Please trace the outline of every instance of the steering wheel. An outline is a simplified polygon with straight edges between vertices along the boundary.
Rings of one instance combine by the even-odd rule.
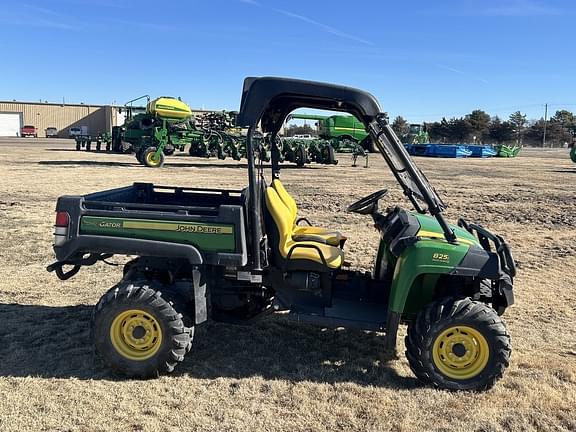
[[[349,205],[347,209],[348,212],[353,212],[361,214],[368,214],[373,213],[378,202],[383,196],[387,194],[387,189],[383,189],[373,193]]]

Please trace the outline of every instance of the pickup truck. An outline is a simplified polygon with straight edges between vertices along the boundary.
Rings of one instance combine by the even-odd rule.
[[[45,129],[45,134],[46,138],[57,138],[58,136],[58,129],[55,127],[49,127]]]
[[[37,130],[35,126],[31,125],[24,125],[21,129],[21,137],[37,137]]]
[[[209,319],[246,323],[275,311],[285,311],[287,319],[329,327],[352,327],[385,333],[381,347],[389,356],[395,356],[399,326],[407,322],[406,355],[412,372],[424,383],[451,390],[485,390],[495,384],[509,364],[510,337],[500,316],[514,303],[513,284],[517,270],[509,247],[502,237],[473,222],[460,218],[457,224],[448,223],[443,214],[446,205],[399,141],[376,99],[367,92],[338,85],[274,77],[249,78],[245,79],[237,125],[248,128],[246,139],[248,186],[241,190],[162,186],[144,183],[83,195],[62,196],[57,200],[54,246],[57,261],[46,268],[64,280],[77,274],[81,267],[100,263],[109,264],[113,255],[132,256],[124,265],[122,278],[100,298],[91,315],[95,351],[111,368],[131,377],[153,377],[173,371],[191,349],[195,328]],[[346,260],[346,236],[331,229],[314,226],[305,218],[300,217],[296,201],[280,181],[280,154],[276,138],[289,114],[299,108],[346,111],[362,122],[411,206],[411,210],[387,204],[387,211],[380,211],[379,202],[388,194],[386,189],[378,190],[348,205],[346,210],[372,219],[377,250],[372,272],[354,270]],[[259,140],[255,133],[260,126],[271,142],[271,176],[266,178],[263,165],[257,165]],[[373,183],[381,181],[382,173],[372,171]]]

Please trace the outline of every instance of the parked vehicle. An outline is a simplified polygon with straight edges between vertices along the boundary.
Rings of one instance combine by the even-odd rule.
[[[35,126],[31,125],[24,125],[21,129],[21,137],[37,137],[37,130]]]
[[[45,134],[46,138],[57,138],[58,136],[58,132],[57,128],[53,127],[49,127],[45,129]]]
[[[69,138],[74,138],[78,136],[87,136],[88,134],[88,127],[86,126],[82,126],[78,127],[70,127],[69,132]]]
[[[511,351],[510,336],[500,316],[514,302],[513,283],[517,268],[505,239],[476,224],[460,219],[457,225],[449,224],[443,214],[446,205],[406,151],[373,95],[348,87],[290,79],[266,77],[245,79],[237,125],[248,128],[246,147],[248,166],[248,186],[241,190],[167,187],[144,183],[82,196],[62,196],[57,200],[54,249],[58,261],[47,268],[63,280],[72,277],[84,266],[107,260],[114,254],[138,256],[125,265],[122,279],[103,296],[94,308],[92,326],[95,349],[110,367],[129,376],[152,377],[172,371],[191,349],[195,327],[210,318],[245,323],[260,315],[285,310],[287,318],[328,327],[353,327],[385,333],[383,348],[391,357],[396,351],[398,326],[407,322],[406,355],[413,373],[424,383],[451,390],[486,390],[501,378],[508,365]],[[372,273],[353,270],[346,264],[344,248],[347,237],[333,230],[312,226],[308,220],[299,217],[297,203],[281,183],[276,137],[290,111],[301,108],[347,111],[361,121],[414,210],[386,205],[387,211],[379,210],[379,202],[388,194],[385,188],[351,203],[346,210],[371,218],[378,235],[378,249]],[[259,125],[271,137],[271,177],[266,181],[262,167],[256,167],[255,133]]]

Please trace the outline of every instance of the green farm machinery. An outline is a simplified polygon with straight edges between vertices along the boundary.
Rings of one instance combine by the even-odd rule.
[[[314,139],[306,141],[313,154],[319,149],[326,154],[330,152],[339,153],[348,153],[352,154],[353,164],[355,167],[358,156],[366,157],[366,167],[368,164],[368,152],[373,150],[370,138],[362,123],[357,120],[354,116],[346,115],[334,115],[330,116],[295,113],[288,116],[286,121],[295,120],[316,120],[319,139]],[[327,150],[322,150],[327,147]]]
[[[334,115],[330,116],[296,113],[288,116],[287,121],[294,119],[303,120],[317,120],[318,134],[321,138],[330,139],[348,140],[363,144],[368,147],[369,136],[365,129],[364,125],[353,116],[349,115]]]
[[[190,107],[179,99],[168,97],[161,97],[150,101],[150,96],[146,95],[126,103],[128,118],[124,125],[114,133],[113,148],[118,149],[131,148],[139,162],[148,167],[161,167],[164,163],[165,155],[172,155],[176,149],[183,151],[185,144],[185,138],[192,129],[188,124],[192,114]],[[147,99],[146,112],[133,115],[132,104],[141,99]]]
[[[512,146],[503,144],[499,145],[494,146],[498,157],[503,157],[507,158],[516,157],[519,153],[521,149],[521,146],[515,146],[517,145]]]
[[[430,143],[430,138],[425,126],[420,124],[410,124],[408,133],[404,142],[411,144],[426,144]]]
[[[242,135],[241,130],[235,128],[235,122],[236,112],[230,112],[223,111],[219,112],[207,113],[196,118],[194,124],[194,131],[192,131],[189,152],[190,156],[208,158],[213,156],[223,160],[227,157],[231,157],[235,160],[240,160],[242,157]]]
[[[246,157],[246,140],[245,131],[235,125],[237,112],[231,111],[209,112],[193,117],[190,107],[179,100],[166,97],[158,98],[151,102],[147,95],[126,103],[128,118],[123,127],[114,127],[112,137],[112,148],[118,152],[133,151],[139,162],[148,167],[162,167],[166,156],[173,154],[176,150],[184,151],[187,145],[189,156],[205,158],[216,157],[222,160],[228,157],[238,161]],[[334,150],[328,143],[318,144],[309,149],[301,141],[287,140],[281,143],[279,160],[295,163],[298,167],[311,162],[327,164],[335,164]],[[270,160],[270,146],[265,137],[261,135],[255,138],[257,156],[265,162]],[[143,98],[147,98],[147,110],[133,116],[131,103]]]
[[[77,151],[81,151],[83,149],[87,151],[91,151],[93,142],[95,145],[95,151],[99,152],[103,150],[102,146],[106,152],[112,151],[112,135],[107,132],[99,133],[97,136],[93,137],[90,135],[79,135],[75,137],[75,147]]]

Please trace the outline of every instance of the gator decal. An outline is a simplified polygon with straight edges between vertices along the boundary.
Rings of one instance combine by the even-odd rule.
[[[80,234],[134,238],[195,245],[202,250],[213,251],[235,251],[235,237],[233,225],[188,222],[117,218],[88,216],[83,216],[80,225]]]

